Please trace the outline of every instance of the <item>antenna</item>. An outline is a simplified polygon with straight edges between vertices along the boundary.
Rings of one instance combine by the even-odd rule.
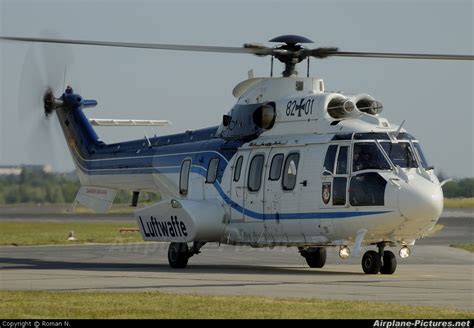
[[[271,59],[271,68],[270,77],[273,77],[273,67],[274,61],[274,57],[272,54]]]
[[[148,147],[152,147],[152,145],[148,137],[145,135],[144,138],[146,140]]]
[[[250,69],[248,72],[248,79],[250,79],[254,78],[254,73],[253,69]]]
[[[310,69],[310,58],[308,55],[307,62],[307,77],[309,77]]]
[[[65,64],[64,72],[63,81],[63,86],[62,90],[65,90],[66,88],[66,84],[65,80],[66,82],[67,68],[67,64]]]
[[[405,120],[403,120],[400,125],[398,129],[397,130],[394,135],[395,135],[395,138],[398,138],[398,136],[405,122]]]

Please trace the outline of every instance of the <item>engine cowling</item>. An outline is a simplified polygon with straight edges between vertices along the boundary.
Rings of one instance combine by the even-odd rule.
[[[330,100],[327,106],[327,111],[330,116],[336,119],[338,119],[351,116],[354,113],[355,107],[354,103],[350,100],[346,98],[340,97],[334,97],[334,98]]]
[[[361,95],[356,97],[354,102],[355,102],[357,109],[362,112],[372,115],[376,115],[382,112],[383,108],[383,107],[382,103],[367,95]]]

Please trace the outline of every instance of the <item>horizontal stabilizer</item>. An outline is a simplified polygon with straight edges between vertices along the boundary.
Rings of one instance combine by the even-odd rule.
[[[78,203],[79,203],[88,208],[94,209],[97,213],[104,213],[108,211],[113,203],[117,192],[117,190],[107,188],[91,186],[81,186],[81,187],[76,196],[75,200],[73,204],[73,210]]]
[[[88,121],[94,126],[167,126],[171,125],[171,122],[167,120],[153,120],[131,119],[100,119],[92,118]]]

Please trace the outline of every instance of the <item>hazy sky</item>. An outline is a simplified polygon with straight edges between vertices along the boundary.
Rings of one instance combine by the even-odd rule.
[[[247,42],[265,42],[273,37],[285,34],[299,34],[315,41],[314,46],[337,46],[340,50],[358,51],[473,54],[473,4],[472,0],[416,1],[255,1],[42,1],[0,0],[0,34],[30,37],[60,37],[72,39],[107,40],[113,41],[240,46]],[[170,119],[174,126],[162,128],[99,128],[98,133],[105,142],[178,132],[217,124],[235,102],[231,92],[236,83],[246,78],[248,69],[253,68],[256,76],[268,76],[270,59],[247,55],[201,53],[110,48],[66,45],[41,45],[0,41],[0,164],[51,163],[58,170],[71,170],[73,165],[56,120],[43,120],[41,110],[41,93],[47,85],[52,85],[59,94],[64,82],[71,85],[86,98],[97,99],[99,106],[86,112],[89,117]],[[430,161],[445,173],[457,177],[474,176],[473,124],[473,89],[474,62],[331,58],[312,62],[311,75],[324,79],[327,90],[370,94],[385,104],[382,115],[397,124],[406,119],[405,128],[420,140]],[[284,69],[278,62],[274,72],[280,72]],[[298,69],[304,74],[305,64]]]

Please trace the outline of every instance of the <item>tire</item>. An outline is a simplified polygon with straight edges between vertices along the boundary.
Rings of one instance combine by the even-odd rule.
[[[363,271],[367,274],[377,274],[380,270],[382,265],[382,261],[380,256],[376,251],[370,250],[365,253],[362,258],[362,265]]]
[[[326,254],[326,248],[324,247],[315,247],[309,249],[305,251],[304,256],[309,267],[314,268],[320,268],[324,267],[326,260],[327,255]]]
[[[177,243],[173,242],[169,244],[168,255],[168,259],[170,267],[176,269],[181,269],[186,267],[190,256],[189,255],[189,249],[187,243]]]
[[[383,259],[383,263],[380,269],[380,273],[383,274],[393,274],[395,271],[397,267],[397,261],[395,255],[390,251],[384,251]]]

